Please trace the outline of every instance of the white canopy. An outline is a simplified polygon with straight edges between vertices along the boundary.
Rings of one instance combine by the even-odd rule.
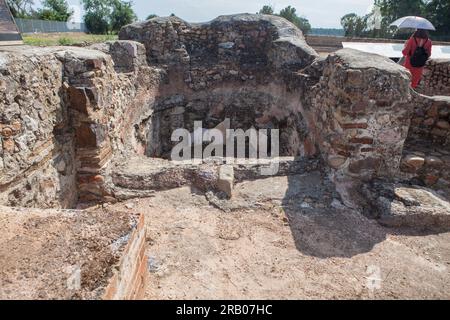
[[[402,51],[404,47],[404,44],[398,43],[374,43],[352,42],[343,42],[343,48],[349,48],[359,50],[365,52],[377,54],[391,58],[402,58]],[[450,59],[450,46],[440,46],[434,45],[432,51],[431,59]]]
[[[392,23],[391,26],[395,26],[399,28],[400,29],[422,29],[435,31],[436,30],[432,23],[426,19],[421,17],[415,16],[407,16],[399,19]]]

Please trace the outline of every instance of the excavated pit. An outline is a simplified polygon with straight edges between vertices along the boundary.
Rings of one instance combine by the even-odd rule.
[[[266,155],[274,159],[265,161],[266,165],[281,161],[282,170],[279,174],[299,173],[300,162],[305,168],[312,167],[317,168],[318,156],[301,110],[301,98],[289,88],[289,68],[301,69],[313,62],[318,56],[304,41],[301,33],[283,20],[247,15],[220,17],[207,24],[190,24],[175,17],[154,19],[150,21],[125,27],[121,32],[120,38],[141,41],[146,47],[148,63],[161,71],[161,81],[155,91],[155,96],[135,120],[129,146],[138,160],[120,164],[113,174],[113,182],[117,186],[116,193],[122,197],[123,188],[160,190],[186,184],[191,184],[204,190],[213,187],[216,183],[220,166],[226,163],[227,149],[226,145],[203,158],[203,165],[183,164],[173,165],[171,152],[178,141],[172,141],[172,132],[181,128],[190,133],[190,139],[194,140],[195,124],[201,122],[203,136],[212,129],[220,131],[225,140],[227,129],[246,131],[250,129],[263,130],[267,137]],[[243,165],[241,160],[235,167],[239,181],[258,178],[257,172],[262,165]],[[237,141],[231,157],[250,160],[255,163],[261,154],[250,154],[250,143],[248,135],[244,143],[244,151],[237,152]],[[272,129],[279,129],[279,141],[276,149],[272,148]],[[192,142],[189,159],[198,158],[198,154],[194,154],[194,145],[200,142]],[[147,168],[145,172],[133,169],[136,162],[143,162],[138,168]],[[202,144],[202,151],[207,150],[208,144],[205,140]],[[138,184],[142,180],[159,182]],[[139,179],[136,172],[143,172]]]
[[[241,129],[245,132],[250,129],[263,130],[268,130],[268,154],[271,155],[270,142],[270,131],[277,128],[280,133],[279,156],[300,156],[302,152],[301,147],[301,141],[304,141],[308,134],[305,122],[299,112],[294,112],[296,106],[282,97],[271,94],[266,91],[255,91],[252,87],[245,88],[215,88],[210,91],[199,92],[190,97],[180,94],[162,97],[151,107],[153,114],[136,125],[136,140],[140,142],[141,148],[146,156],[153,158],[171,159],[171,152],[176,143],[171,140],[172,133],[177,129],[182,128],[194,133],[194,122],[201,121],[203,130],[222,128],[221,133],[225,128],[224,122],[228,120],[230,124],[228,129],[234,130]],[[246,142],[247,158],[249,148],[247,136]],[[289,106],[284,110],[280,110],[279,106]],[[224,149],[223,155],[227,154]],[[235,152],[232,156],[237,156]]]
[[[294,65],[298,68],[305,67],[315,59],[315,52],[307,47],[297,30],[282,22],[242,15],[238,17],[222,17],[205,24],[189,24],[177,18],[165,19],[155,19],[149,22],[126,27],[121,33],[121,39],[142,40],[147,50],[147,59],[151,65],[158,66],[164,70],[164,78],[158,89],[155,99],[148,107],[150,111],[142,117],[135,127],[136,150],[151,158],[170,159],[170,154],[175,144],[171,139],[172,132],[180,127],[194,133],[194,123],[201,120],[204,130],[219,128],[224,132],[223,121],[230,120],[228,129],[270,129],[280,129],[279,156],[304,156],[303,142],[308,136],[307,126],[301,114],[300,97],[288,93],[283,69]],[[282,54],[282,48],[277,49],[276,40],[280,41],[288,35],[297,37],[305,47],[296,48],[292,40],[292,48],[284,49],[286,57],[301,49],[305,51],[293,61],[287,60],[281,67],[278,55]]]

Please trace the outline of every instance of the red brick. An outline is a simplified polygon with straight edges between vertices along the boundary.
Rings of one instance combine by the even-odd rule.
[[[436,118],[438,115],[438,107],[437,105],[433,105],[428,111],[427,114],[429,117]]]
[[[4,139],[3,142],[3,149],[5,152],[12,153],[15,151],[15,143],[13,139]]]
[[[361,144],[363,144],[372,145],[374,141],[373,138],[367,137],[358,137],[350,139],[350,143]]]
[[[13,130],[11,128],[7,127],[5,128],[1,131],[1,135],[6,138],[8,138],[12,136],[13,134]]]
[[[367,129],[368,125],[367,123],[348,123],[344,124],[340,124],[342,129]]]
[[[86,65],[88,68],[100,70],[103,64],[103,62],[99,59],[91,59],[86,61]]]
[[[74,109],[84,114],[88,114],[88,109],[90,105],[90,103],[84,88],[69,87],[68,92],[69,102],[70,108]]]
[[[316,154],[316,149],[310,138],[306,138],[308,139],[305,139],[304,143],[303,143],[306,157],[307,156],[311,156],[315,154]]]
[[[427,175],[424,180],[424,182],[425,182],[427,186],[431,186],[435,184],[436,184],[439,179],[439,177],[432,175]]]

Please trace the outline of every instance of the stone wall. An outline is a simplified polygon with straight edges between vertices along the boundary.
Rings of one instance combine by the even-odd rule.
[[[126,136],[131,135],[136,109],[141,110],[153,96],[152,88],[157,86],[160,80],[159,73],[148,67],[145,58],[145,48],[138,43],[126,42],[111,42],[100,47],[104,52],[90,49],[74,48],[50,48],[12,47],[4,50],[0,55],[2,77],[1,82],[2,94],[0,120],[2,148],[0,154],[0,203],[13,206],[72,207],[79,201],[89,201],[113,198],[107,190],[108,170],[114,153],[121,153],[125,148],[125,141],[132,141]]]
[[[300,111],[298,96],[286,92],[286,80],[292,71],[304,68],[317,58],[317,54],[306,44],[300,30],[284,19],[267,16],[243,14],[245,15],[223,16],[204,24],[190,24],[176,17],[158,18],[124,27],[120,33],[120,39],[129,39],[142,42],[146,47],[148,60],[151,65],[165,71],[165,80],[160,86],[154,104],[148,106],[148,112],[144,113],[136,132],[136,139],[142,146],[135,148],[148,156],[168,158],[173,145],[169,138],[175,128],[193,129],[194,121],[203,121],[204,128],[214,128],[227,118],[231,120],[231,128],[249,129],[253,126],[257,129],[276,128],[281,130],[282,155],[296,156],[316,153],[308,138],[308,132]]]
[[[431,97],[420,95],[414,95],[414,110],[411,123],[409,138],[416,140],[427,140],[431,143],[438,144],[443,146],[450,145],[450,96],[435,96]]]
[[[318,54],[307,45],[300,30],[286,20],[271,16],[262,15],[240,14],[242,15],[221,16],[208,23],[200,24],[190,24],[176,17],[162,18],[156,18],[124,27],[119,34],[120,39],[131,40],[143,43],[147,50],[148,61],[152,64],[174,66],[178,69],[185,69],[186,73],[184,79],[192,82],[191,88],[202,87],[210,82],[221,81],[219,77],[248,78],[252,75],[244,72],[252,72],[288,68],[301,68],[311,63]],[[214,68],[214,72],[206,74],[203,71]]]
[[[414,110],[411,123],[410,131],[405,145],[401,167],[402,176],[417,183],[430,187],[434,189],[445,197],[450,196],[450,97],[446,96],[426,96],[418,94],[414,94],[413,99]]]
[[[432,96],[437,95],[441,95],[450,96],[450,59],[430,59],[427,63],[422,81],[418,89],[418,91],[424,94]]]
[[[62,63],[50,50],[42,49],[29,49],[26,54],[4,51],[0,53],[0,89],[1,93],[0,100],[0,203],[15,206],[31,206],[38,203],[44,207],[69,207],[75,204],[77,198],[75,178],[75,166],[74,133],[69,124],[68,110],[64,106]]]
[[[312,131],[323,158],[338,175],[362,179],[393,175],[398,172],[403,145],[408,133],[411,112],[410,95],[407,71],[393,62],[380,56],[349,49],[343,49],[312,66],[310,71],[309,82],[305,88],[305,98],[303,105],[307,114],[308,126]]]
[[[67,52],[60,58],[65,60],[65,76],[67,80],[68,107],[74,117],[72,125],[75,131],[76,154],[78,163],[77,180],[80,201],[93,201],[101,199],[112,199],[113,195],[108,192],[106,187],[109,175],[108,171],[114,153],[119,153],[124,150],[125,140],[131,140],[126,136],[132,133],[131,128],[136,109],[140,110],[152,96],[151,89],[157,80],[158,75],[148,68],[145,59],[142,59],[143,46],[137,43],[125,42],[115,42],[92,47],[104,51],[104,53],[91,50],[83,55],[74,56]]]
[[[116,197],[112,171],[135,156],[168,158],[173,145],[170,139],[173,130],[179,128],[193,129],[194,121],[202,121],[205,128],[216,128],[226,119],[231,119],[231,128],[280,129],[281,156],[315,157],[320,154],[335,177],[344,177],[358,181],[397,174],[415,102],[411,102],[408,71],[388,59],[352,50],[341,50],[322,60],[305,42],[300,30],[280,17],[246,14],[220,17],[207,24],[189,24],[175,17],[154,19],[124,27],[120,34],[121,39],[132,39],[140,42],[124,40],[95,45],[90,48],[9,48],[0,54],[1,70],[2,107],[0,115],[2,140],[0,190],[0,203],[16,206],[71,207],[78,201],[114,201]],[[446,113],[440,109],[433,119],[431,134],[437,136],[442,133]],[[434,106],[420,102],[426,113],[433,111]],[[421,126],[416,115],[413,132]]]

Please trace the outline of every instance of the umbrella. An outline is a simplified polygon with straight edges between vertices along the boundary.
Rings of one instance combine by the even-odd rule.
[[[435,31],[436,30],[432,23],[426,19],[421,17],[415,16],[408,16],[399,19],[392,23],[390,26],[395,26],[399,28],[400,29],[408,29],[406,28],[414,29],[418,29],[431,30]]]

